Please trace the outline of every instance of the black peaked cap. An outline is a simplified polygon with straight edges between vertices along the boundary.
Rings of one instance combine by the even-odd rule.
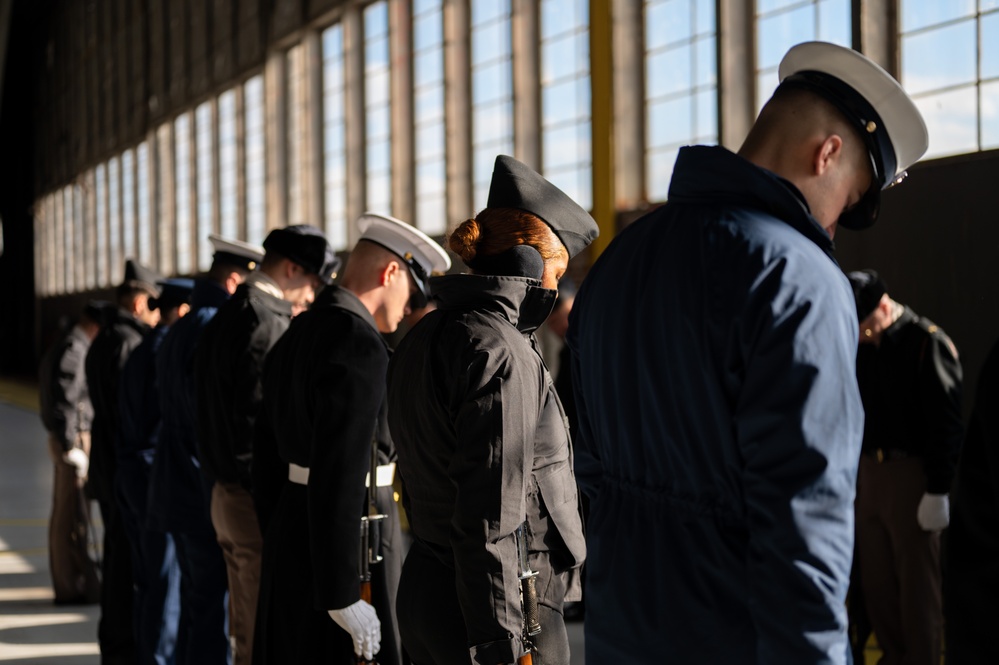
[[[514,208],[523,210],[537,216],[549,226],[567,249],[570,258],[578,254],[598,236],[599,230],[593,218],[577,203],[562,191],[528,166],[510,156],[500,155],[496,157],[487,204],[488,208]]]
[[[143,265],[131,259],[127,259],[125,266],[123,284],[128,287],[141,289],[154,296],[158,296],[160,292],[160,287],[156,284],[164,278],[154,270]]]
[[[264,241],[263,246],[266,251],[276,253],[303,267],[308,272],[316,274],[327,284],[331,283],[340,263],[321,230],[311,225],[294,225],[272,230]]]

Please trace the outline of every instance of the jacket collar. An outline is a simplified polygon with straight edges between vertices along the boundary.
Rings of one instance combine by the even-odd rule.
[[[543,288],[538,280],[522,277],[496,276],[468,274],[456,274],[432,278],[430,282],[432,294],[441,310],[483,310],[497,313],[523,333],[528,334],[537,329],[551,313],[558,291]]]
[[[245,282],[238,286],[233,298],[257,303],[276,314],[290,318],[292,315],[292,303],[283,299],[275,296],[264,290],[257,288]]]
[[[367,308],[353,292],[337,285],[331,285],[323,289],[313,306],[312,310],[324,306],[336,307],[347,311],[362,319],[376,332],[380,334],[376,321]]]
[[[814,242],[829,255],[834,248],[833,241],[810,212],[808,205],[800,191],[790,182],[720,146],[689,146],[680,149],[668,195],[669,201],[684,202],[707,201],[711,202],[724,201],[761,210],[785,222]]]
[[[889,340],[893,341],[896,336],[909,324],[918,319],[917,314],[907,306],[902,305],[902,311],[898,318],[885,329],[883,333],[883,340]]]
[[[219,284],[213,280],[208,278],[198,278],[195,283],[191,298],[191,306],[192,310],[196,310],[207,307],[217,308],[224,304],[230,297],[230,294]]]
[[[150,330],[150,326],[133,316],[130,312],[120,306],[116,312],[115,320],[107,328],[119,325],[129,326],[143,336]]]

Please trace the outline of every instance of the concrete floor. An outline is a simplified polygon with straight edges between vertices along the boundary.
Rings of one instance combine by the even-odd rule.
[[[0,380],[0,663],[28,665],[98,665],[100,661],[96,638],[99,610],[97,606],[55,607],[53,603],[47,556],[47,525],[51,502],[52,467],[46,449],[46,434],[36,413],[37,395],[31,387]],[[582,623],[569,623],[568,628],[571,652],[571,665],[584,665]]]

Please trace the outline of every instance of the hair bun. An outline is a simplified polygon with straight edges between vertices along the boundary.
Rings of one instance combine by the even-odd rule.
[[[467,264],[474,259],[478,251],[478,243],[480,238],[481,230],[478,221],[473,218],[466,220],[453,231],[448,238],[448,247],[454,252]]]

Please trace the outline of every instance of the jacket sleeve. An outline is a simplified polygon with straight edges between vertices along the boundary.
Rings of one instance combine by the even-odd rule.
[[[919,407],[926,420],[924,463],[927,479],[927,492],[935,494],[949,493],[963,436],[961,408],[962,370],[954,345],[941,330],[932,330],[927,333],[929,337],[922,351],[922,359],[919,371]]]
[[[764,273],[753,285],[740,332],[744,378],[736,403],[735,432],[744,460],[743,477],[749,537],[746,577],[750,586],[749,604],[758,636],[756,661],[770,663],[846,663],[848,648],[844,602],[849,581],[854,537],[853,501],[864,418],[855,375],[858,326],[846,279],[827,270],[788,273],[779,265]]]
[[[52,433],[60,443],[64,451],[68,451],[73,446],[80,427],[80,413],[82,408],[88,408],[83,403],[89,400],[84,366],[86,348],[78,344],[67,344],[52,375],[47,379],[51,382],[50,391],[52,401],[50,415],[53,424]]]
[[[360,599],[359,576],[360,518],[364,511],[366,492],[365,483],[379,410],[385,397],[388,356],[383,343],[373,332],[356,330],[352,334],[337,335],[338,343],[326,358],[320,360],[314,383],[309,389],[315,395],[313,428],[309,462],[308,505],[311,555],[315,577],[315,603],[318,610],[341,609]]]
[[[517,349],[500,342],[476,347],[459,365],[460,376],[451,405],[456,438],[456,449],[447,473],[457,492],[451,526],[451,544],[455,562],[457,591],[474,663],[513,663],[520,653],[523,620],[520,602],[515,529],[525,521],[527,491],[533,462],[535,436],[541,405],[541,379],[534,366],[517,358]]]
[[[262,401],[262,375],[266,354],[279,335],[271,334],[267,327],[257,322],[236,358],[233,367],[233,387],[236,392],[232,402],[233,411],[229,420],[232,424],[232,435],[229,440],[232,447],[231,453],[242,485],[249,490],[251,486],[250,469],[255,423]]]

